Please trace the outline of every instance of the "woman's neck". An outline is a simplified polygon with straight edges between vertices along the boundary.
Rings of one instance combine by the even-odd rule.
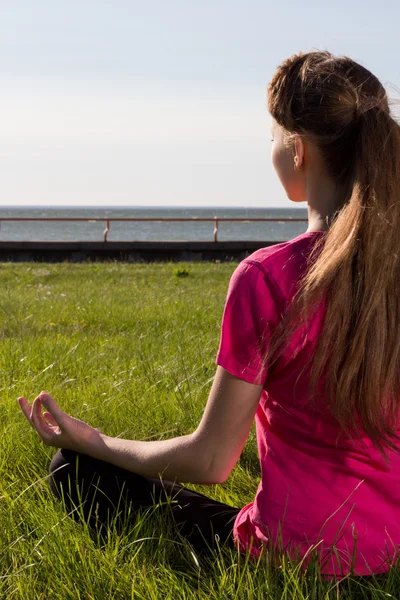
[[[307,233],[317,231],[324,231],[329,229],[329,216],[323,216],[320,211],[315,210],[309,203],[308,205],[308,224]]]
[[[343,190],[338,187],[332,179],[325,177],[306,182],[308,183],[306,192],[308,209],[308,227],[307,232],[320,231],[328,230],[335,214],[343,203],[344,195]]]

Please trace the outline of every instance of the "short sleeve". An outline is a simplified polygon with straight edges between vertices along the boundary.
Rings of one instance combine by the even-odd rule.
[[[279,302],[274,287],[274,283],[269,280],[268,272],[256,263],[243,261],[237,268],[231,278],[222,320],[220,343],[216,359],[216,364],[221,366],[233,375],[250,383],[264,385],[267,377],[267,366],[263,364],[265,355],[269,347],[270,336],[280,319]]]

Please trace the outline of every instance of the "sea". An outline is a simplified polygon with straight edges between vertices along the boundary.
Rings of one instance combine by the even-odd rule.
[[[102,241],[105,224],[104,218],[154,218],[158,219],[169,218],[241,218],[244,222],[219,222],[218,241],[234,240],[283,241],[296,237],[307,230],[307,210],[295,208],[270,208],[156,207],[113,207],[109,206],[53,207],[45,206],[23,207],[0,206],[0,241]],[[214,222],[156,222],[111,222],[108,235],[108,241],[213,241]],[[86,222],[3,221],[5,217],[12,218],[30,217],[41,218],[86,218]],[[245,222],[248,218],[279,218],[283,221],[267,222]],[[304,218],[305,222],[290,222],[285,219]],[[96,218],[104,221],[96,222]]]

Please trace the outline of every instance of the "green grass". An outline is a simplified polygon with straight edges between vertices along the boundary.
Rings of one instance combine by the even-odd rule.
[[[176,539],[155,510],[153,514],[141,513],[122,535],[112,531],[102,545],[95,542],[86,527],[74,523],[51,496],[46,481],[48,464],[55,451],[43,446],[18,409],[16,399],[20,394],[32,399],[43,389],[52,394],[64,409],[109,434],[144,440],[175,436],[193,431],[200,419],[214,373],[220,323],[229,279],[235,264],[197,264],[183,265],[161,264],[144,265],[107,263],[99,264],[0,264],[0,420],[2,428],[0,461],[0,598],[48,599],[209,599],[221,600],[274,599],[399,598],[400,582],[398,570],[393,569],[388,576],[374,581],[327,581],[320,578],[314,564],[304,574],[300,566],[283,557],[281,568],[272,567],[265,556],[257,563],[224,549],[211,561],[199,561],[188,545]],[[204,488],[215,499],[238,506],[253,500],[260,474],[253,430],[241,457],[229,480],[223,485]]]

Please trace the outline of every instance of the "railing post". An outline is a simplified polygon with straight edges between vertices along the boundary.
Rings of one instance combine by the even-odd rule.
[[[110,227],[110,220],[108,219],[106,219],[106,228],[104,232],[104,242],[107,242],[107,235],[109,231]]]
[[[218,230],[218,218],[216,217],[214,217],[214,230],[213,234],[214,238],[214,242],[217,242]]]

